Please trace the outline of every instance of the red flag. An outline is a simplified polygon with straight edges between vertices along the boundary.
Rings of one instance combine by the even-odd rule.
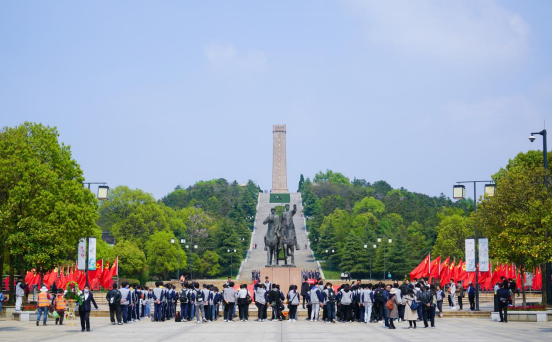
[[[536,285],[536,289],[541,290],[542,288],[542,272],[541,267],[539,267],[536,272],[536,282],[535,280]]]
[[[116,257],[116,259],[110,271],[111,277],[118,276],[118,257]]]
[[[58,272],[58,268],[56,267],[53,271],[49,272],[44,278],[44,282],[47,288],[48,286],[48,288],[57,280]]]
[[[104,267],[104,269],[100,278],[100,285],[105,289],[109,289],[109,288],[111,284],[111,279],[109,265],[109,260]]]
[[[96,263],[96,269],[92,271],[88,271],[89,273],[89,280],[97,278],[101,276],[103,269],[103,260],[98,260]]]
[[[439,256],[431,262],[430,271],[429,277],[439,278],[441,269],[440,270],[441,262],[441,256]]]
[[[444,287],[450,280],[453,276],[453,272],[455,265],[455,261],[452,261],[447,268],[443,270],[441,277],[441,286]],[[449,261],[449,256],[448,259],[445,261]]]
[[[451,277],[451,279],[452,277],[457,284],[457,282],[459,279],[460,281],[459,277],[461,273],[461,268],[463,264],[462,258],[461,258],[458,264],[453,269]]]
[[[411,281],[415,278],[419,278],[421,277],[428,276],[429,272],[430,254],[428,254],[428,256],[410,273],[410,277]]]

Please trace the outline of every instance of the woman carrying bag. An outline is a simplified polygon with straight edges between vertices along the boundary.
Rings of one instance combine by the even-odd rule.
[[[404,313],[405,320],[409,321],[409,329],[416,329],[416,324],[418,317],[417,308],[419,304],[416,301],[415,295],[413,290],[409,288],[407,291],[407,293],[404,297],[405,303],[405,315]]]

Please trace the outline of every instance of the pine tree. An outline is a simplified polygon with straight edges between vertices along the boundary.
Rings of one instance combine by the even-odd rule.
[[[350,232],[346,240],[345,246],[341,252],[341,256],[340,271],[348,272],[354,276],[360,276],[367,273],[368,264],[367,259],[365,256],[366,252],[364,249],[363,243],[360,237],[356,235],[352,232]]]
[[[231,220],[225,218],[220,222],[219,245],[218,243],[217,253],[219,256],[219,264],[224,267],[226,272],[230,275],[231,261],[232,261],[233,274],[236,274],[240,265],[244,250],[238,234]]]
[[[303,190],[304,178],[303,174],[301,174],[300,176],[299,187],[298,185],[298,190],[297,192],[301,193]]]

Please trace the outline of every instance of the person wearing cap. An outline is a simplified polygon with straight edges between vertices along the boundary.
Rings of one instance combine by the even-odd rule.
[[[63,325],[64,315],[65,317],[65,311],[67,306],[66,301],[63,295],[64,293],[63,289],[58,289],[57,294],[54,298],[52,302],[53,305],[56,311],[59,316],[55,321],[55,324]]]
[[[95,301],[88,285],[85,285],[82,295],[83,299],[82,305],[79,305],[79,313],[81,324],[81,332],[85,331],[90,332],[90,321],[89,316],[91,309],[91,303],[94,304],[95,309],[99,309]]]
[[[41,286],[40,292],[38,296],[38,314],[36,324],[38,327],[42,314],[43,316],[43,326],[46,326],[46,323],[48,314],[48,310],[50,303],[51,297],[49,293],[48,294],[48,290],[45,286]]]

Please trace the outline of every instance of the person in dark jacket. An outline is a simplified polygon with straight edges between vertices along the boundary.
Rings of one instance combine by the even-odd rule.
[[[509,300],[510,296],[509,292],[505,287],[504,283],[499,283],[500,288],[497,292],[498,302],[499,300],[499,306],[500,322],[503,322],[507,323],[507,313]]]
[[[473,311],[475,310],[475,297],[476,291],[474,286],[472,282],[469,282],[468,295],[469,296],[470,310]]]
[[[88,285],[87,284],[84,288],[82,296],[83,296],[83,301],[82,305],[79,305],[79,313],[81,324],[81,328],[82,328],[81,332],[85,331],[90,332],[90,321],[89,316],[91,309],[91,303],[94,305],[95,309],[99,309],[95,301]]]
[[[304,281],[302,282],[301,289],[301,293],[300,293],[303,298],[303,302],[302,306],[304,310],[305,308],[306,298],[310,289],[309,284],[307,281],[307,277],[304,277]]]
[[[110,320],[112,325],[116,325],[116,324],[122,325],[121,312],[121,308],[120,304],[122,296],[120,292],[117,289],[117,285],[113,285],[113,288],[107,293],[106,298],[109,305],[110,315]],[[116,322],[117,319],[117,323]]]
[[[435,328],[434,321],[435,305],[432,291],[426,289],[426,286],[421,286],[421,293],[419,297],[423,312],[423,319],[425,328],[428,328],[428,320],[430,320],[431,328]]]

